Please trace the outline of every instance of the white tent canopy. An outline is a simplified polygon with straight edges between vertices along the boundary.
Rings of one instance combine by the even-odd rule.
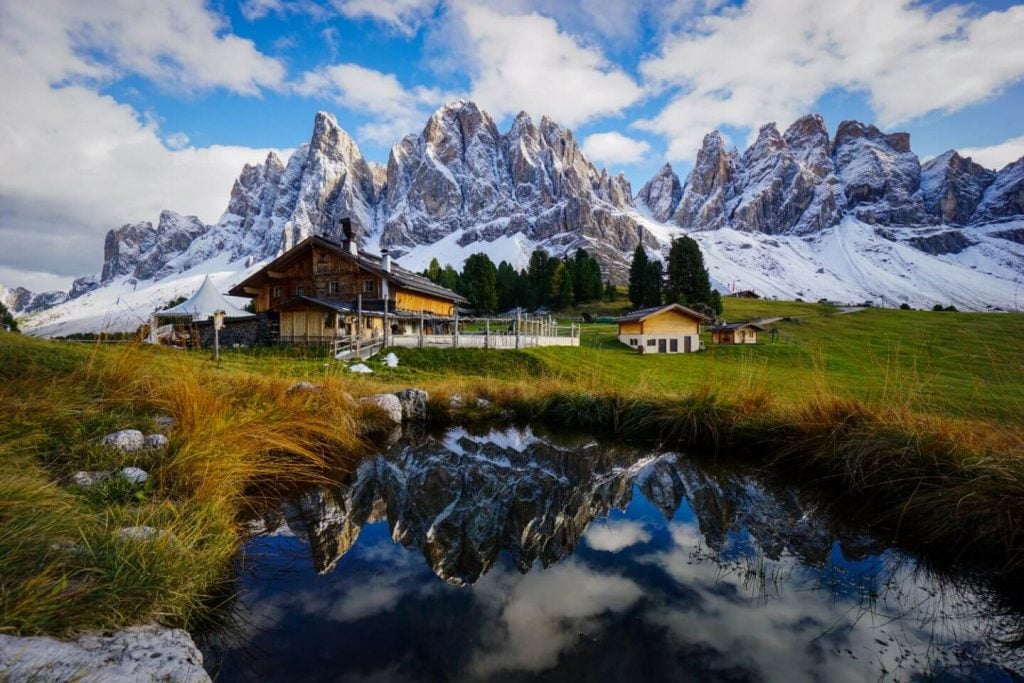
[[[253,314],[237,307],[230,303],[217,289],[207,274],[201,285],[189,299],[177,305],[152,314],[158,318],[178,317],[176,318],[190,317],[195,321],[207,320],[219,311],[223,311],[226,318],[249,316]]]

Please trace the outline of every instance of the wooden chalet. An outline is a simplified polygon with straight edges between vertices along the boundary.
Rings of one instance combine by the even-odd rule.
[[[637,310],[615,320],[618,324],[618,340],[644,354],[657,353],[689,353],[700,349],[700,325],[710,320],[704,315],[678,303]]]
[[[737,322],[739,323],[724,324],[718,325],[711,328],[711,336],[713,344],[757,344],[757,333],[765,331],[765,328],[757,324],[748,322]]]
[[[339,243],[320,236],[310,236],[231,289],[230,295],[252,298],[257,313],[266,313],[270,320],[271,336],[277,343],[322,344],[348,340],[353,343],[388,344],[393,335],[450,334],[457,321],[457,305],[468,303],[464,297],[394,263],[387,252],[378,256],[360,250],[350,223],[346,219],[342,221],[346,241]]]

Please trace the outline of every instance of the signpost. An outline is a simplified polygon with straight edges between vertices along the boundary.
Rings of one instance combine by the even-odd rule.
[[[219,332],[224,326],[225,311],[215,311],[213,318],[214,318],[214,360],[219,362]]]

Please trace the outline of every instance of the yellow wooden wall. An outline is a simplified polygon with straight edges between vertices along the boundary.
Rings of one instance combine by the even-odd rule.
[[[409,291],[400,288],[395,295],[396,308],[403,310],[419,312],[424,311],[437,315],[450,316],[454,314],[452,302],[422,294]]]
[[[699,322],[677,310],[671,310],[652,316],[644,320],[642,326],[642,333],[646,335],[691,335],[699,333]]]
[[[624,322],[619,324],[619,334],[641,334],[642,330],[640,322]]]

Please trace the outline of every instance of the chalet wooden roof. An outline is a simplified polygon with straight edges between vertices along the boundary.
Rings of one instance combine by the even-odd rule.
[[[690,317],[703,321],[710,320],[707,316],[696,311],[676,303],[671,304],[641,309],[631,312],[614,320],[615,323],[639,322],[658,314],[672,310],[677,310]]]
[[[257,286],[264,283],[270,270],[279,270],[292,264],[314,246],[326,249],[344,258],[354,261],[361,269],[385,278],[401,288],[458,303],[469,303],[466,298],[392,262],[390,272],[384,269],[382,256],[361,251],[356,256],[346,250],[343,245],[318,235],[307,238],[248,277],[230,290],[232,295],[252,297],[244,288]]]
[[[743,329],[754,329],[758,331],[764,331],[766,328],[758,324],[750,322],[735,322],[737,323],[722,324],[711,327],[711,331],[733,331]]]

